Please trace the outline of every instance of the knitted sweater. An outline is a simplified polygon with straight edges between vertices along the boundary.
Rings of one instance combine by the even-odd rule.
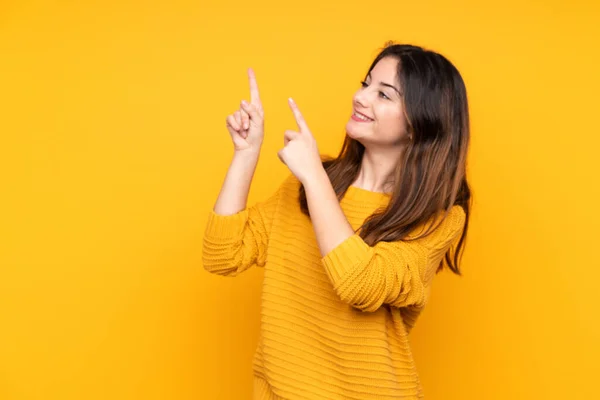
[[[460,235],[465,221],[465,212],[456,205],[441,225],[429,236],[414,241],[382,242],[370,247],[355,233],[322,258],[320,253],[310,218],[301,213],[298,198],[299,181],[293,175],[284,181],[271,197],[233,215],[225,216],[210,212],[203,240],[203,266],[209,272],[226,276],[235,276],[253,266],[265,267],[262,290],[260,335],[253,362],[254,382],[254,399],[418,399],[424,397],[409,343],[408,334],[427,302],[435,272],[445,253]],[[366,218],[389,201],[389,195],[370,191],[351,186],[339,204],[355,232]]]

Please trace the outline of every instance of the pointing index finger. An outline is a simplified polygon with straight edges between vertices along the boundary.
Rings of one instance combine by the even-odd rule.
[[[287,100],[293,113],[299,129],[301,133],[309,133],[310,131],[307,124],[306,123],[303,116],[300,111],[297,105],[291,97]]]
[[[252,68],[248,68],[248,75],[250,88],[251,102],[251,103],[256,105],[260,103],[260,99],[258,86],[256,80],[255,74]]]

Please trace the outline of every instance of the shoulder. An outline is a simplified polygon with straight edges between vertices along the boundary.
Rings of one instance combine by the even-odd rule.
[[[297,177],[294,174],[290,173],[283,179],[282,186],[292,187],[293,188],[297,189],[299,188],[301,184]]]
[[[444,247],[455,240],[462,234],[466,221],[466,213],[462,206],[456,205],[446,212],[445,210],[439,212],[433,216],[425,223],[416,228],[409,236],[420,241],[427,247]],[[428,231],[432,231],[429,234],[425,235]],[[423,237],[419,239],[423,235]]]
[[[447,213],[447,215],[445,211],[441,211],[433,217],[431,219],[434,226],[439,225],[435,230],[448,233],[462,229],[466,221],[466,214],[462,206],[454,205]]]
[[[460,230],[464,227],[466,220],[466,213],[462,206],[454,205],[450,210],[446,218],[447,222],[445,221],[450,227],[453,230]]]
[[[300,183],[296,177],[292,174],[291,174],[284,177],[284,179],[280,181],[275,190],[268,199],[263,202],[267,203],[278,204],[282,204],[284,207],[289,206],[293,203],[297,201]]]
[[[292,174],[290,173],[291,174],[287,175],[281,183],[279,189],[279,191],[288,195],[289,196],[295,194],[293,193],[297,193],[300,188],[301,184],[299,180]]]
[[[462,206],[456,205],[450,209],[445,217],[441,214],[437,219],[442,219],[436,231],[438,231],[432,244],[435,247],[446,247],[460,237],[464,229],[466,221],[466,213]]]

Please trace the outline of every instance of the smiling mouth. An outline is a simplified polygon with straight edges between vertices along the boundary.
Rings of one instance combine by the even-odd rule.
[[[370,122],[374,120],[356,111],[354,111],[352,115],[352,119],[357,121],[364,122]]]

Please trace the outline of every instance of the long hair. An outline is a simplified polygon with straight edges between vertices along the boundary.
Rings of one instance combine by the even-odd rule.
[[[372,246],[381,241],[416,240],[430,234],[437,226],[433,226],[420,236],[409,236],[414,229],[430,221],[442,213],[441,223],[453,206],[460,205],[466,213],[465,225],[455,250],[450,248],[438,266],[437,273],[443,269],[445,261],[452,272],[461,276],[459,264],[464,248],[468,228],[471,204],[471,191],[466,178],[466,165],[470,134],[469,114],[466,89],[461,75],[452,63],[443,56],[435,52],[411,45],[395,44],[388,42],[371,64],[369,73],[382,58],[392,57],[398,60],[397,78],[401,88],[408,132],[412,137],[396,167],[393,178],[394,189],[387,207],[376,212],[366,219],[360,228],[360,235],[366,243]],[[360,142],[346,135],[341,151],[336,158],[323,159],[323,165],[339,200],[341,200],[351,184],[355,181],[359,173],[365,148]],[[305,190],[301,185],[299,193],[300,206],[303,213],[309,215]]]

